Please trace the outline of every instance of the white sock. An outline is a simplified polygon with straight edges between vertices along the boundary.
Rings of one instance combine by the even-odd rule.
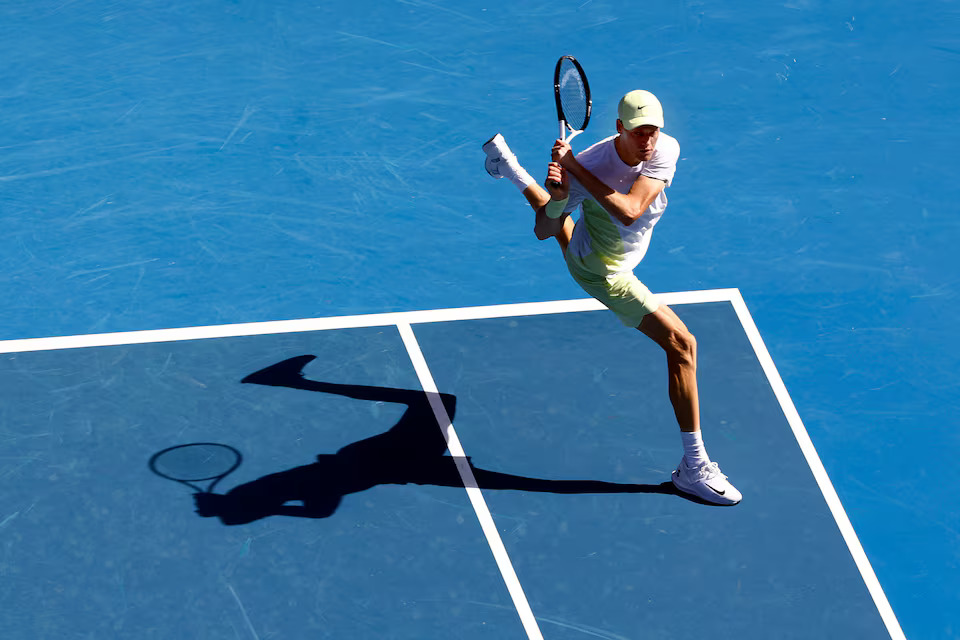
[[[512,182],[521,192],[535,182],[531,175],[519,164],[515,157],[505,160],[509,170],[505,172],[501,168],[501,174]]]
[[[684,459],[688,467],[697,467],[710,461],[704,446],[700,430],[692,432],[685,432],[681,431],[681,435],[684,451]]]

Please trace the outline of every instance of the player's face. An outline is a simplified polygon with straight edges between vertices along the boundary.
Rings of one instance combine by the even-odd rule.
[[[651,158],[655,149],[659,134],[659,128],[652,125],[643,125],[630,130],[623,129],[622,123],[618,120],[617,127],[621,142],[620,149],[623,160],[629,165],[636,165]]]

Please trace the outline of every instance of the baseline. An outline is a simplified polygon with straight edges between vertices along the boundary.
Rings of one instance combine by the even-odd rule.
[[[592,298],[569,300],[385,313],[217,325],[52,337],[32,338],[0,341],[0,353],[9,353],[180,341],[288,333],[440,322],[604,310],[602,304]],[[712,302],[730,302],[739,292],[735,289],[710,290],[657,294],[665,304],[690,304]]]

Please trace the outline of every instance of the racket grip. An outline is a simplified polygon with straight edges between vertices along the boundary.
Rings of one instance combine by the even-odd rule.
[[[559,139],[564,140],[566,133],[566,122],[561,118],[558,123],[559,125]],[[554,181],[550,181],[549,185],[555,188],[558,188],[562,186],[562,183]]]

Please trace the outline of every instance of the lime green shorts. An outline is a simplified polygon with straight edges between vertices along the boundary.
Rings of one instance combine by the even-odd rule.
[[[587,268],[579,257],[567,251],[566,258],[568,269],[575,280],[586,293],[598,300],[615,313],[622,323],[629,327],[638,327],[645,316],[654,312],[659,308],[659,302],[656,297],[632,272],[616,273],[601,275]]]

